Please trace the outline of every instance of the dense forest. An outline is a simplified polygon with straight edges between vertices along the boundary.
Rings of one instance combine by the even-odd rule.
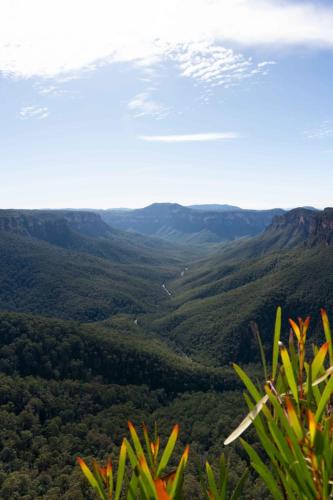
[[[230,366],[233,360],[247,365],[247,371],[258,380],[263,376],[258,363],[260,356],[255,333],[259,327],[266,352],[270,351],[273,321],[277,304],[286,309],[281,336],[285,339],[289,332],[286,320],[291,312],[314,315],[310,336],[316,339],[319,322],[319,307],[325,307],[331,312],[333,297],[332,211],[315,212],[303,210],[276,217],[263,234],[220,246],[179,246],[146,236],[112,229],[96,215],[66,212],[4,211],[0,215],[0,402],[1,435],[0,443],[0,497],[4,499],[47,500],[96,498],[87,489],[84,479],[75,463],[76,457],[105,459],[110,454],[114,455],[127,431],[127,419],[132,420],[139,427],[144,420],[152,429],[156,423],[162,438],[166,438],[173,423],[179,422],[181,428],[179,448],[190,442],[192,452],[185,487],[186,497],[199,497],[195,470],[207,457],[216,465],[223,448],[223,441],[245,412],[241,384]],[[235,483],[248,464],[248,458],[237,442],[226,450],[231,466],[231,482]],[[265,486],[252,472],[245,499],[268,498]],[[246,438],[256,446],[254,430],[249,430]]]

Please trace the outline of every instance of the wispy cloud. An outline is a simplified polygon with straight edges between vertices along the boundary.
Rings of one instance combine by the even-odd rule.
[[[208,42],[197,42],[178,47],[170,55],[178,64],[182,76],[193,79],[208,87],[222,86],[226,88],[237,85],[242,81],[260,74],[266,74],[267,66],[275,63],[272,61],[268,62],[266,61],[256,64],[253,61],[250,57],[246,58],[242,54]]]
[[[305,134],[308,139],[322,139],[333,138],[333,122],[331,121],[324,121],[324,122],[314,129],[305,131]]]
[[[47,84],[41,83],[43,84],[39,84],[35,87],[37,91],[40,95],[48,95],[61,96],[66,94],[70,92],[65,89],[60,88],[58,85],[51,84]]]
[[[275,65],[277,63],[274,61],[264,61],[257,64],[258,68],[261,68],[266,67],[271,65]]]
[[[275,50],[280,46],[322,46],[333,48],[333,8],[312,0],[305,2],[290,2],[278,0],[180,0],[125,0],[114,2],[107,0],[56,0],[32,0],[25,2],[2,0],[0,7],[0,73],[24,77],[39,76],[48,77],[75,72],[90,67],[122,61],[132,62],[145,61],[152,65],[180,47],[203,42],[213,47],[247,47],[273,45]],[[203,67],[205,78],[213,78],[221,72],[220,59],[228,57],[228,53],[222,51],[218,57],[214,50],[212,75]],[[245,72],[248,60],[244,58],[237,61],[239,73]],[[201,78],[199,71],[200,60],[196,61],[191,60],[193,66],[195,62],[194,74]],[[190,73],[192,68],[186,65],[182,70]]]
[[[223,141],[240,138],[239,134],[232,132],[213,132],[211,133],[182,134],[170,135],[157,135],[139,136],[140,140],[151,142],[175,143],[186,142],[195,142],[218,141]]]
[[[44,119],[48,117],[49,113],[48,109],[47,107],[31,106],[27,106],[20,109],[19,116],[23,119],[27,119],[31,118],[40,119]]]
[[[156,101],[151,98],[150,92],[144,92],[136,95],[128,104],[128,108],[134,115],[136,117],[150,116],[156,119],[163,119],[169,114],[170,110],[169,108],[161,103]]]

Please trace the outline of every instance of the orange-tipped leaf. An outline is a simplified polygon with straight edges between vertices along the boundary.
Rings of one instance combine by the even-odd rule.
[[[175,446],[178,437],[179,431],[179,426],[177,423],[173,428],[173,429],[169,438],[166,446],[163,452],[160,462],[158,466],[156,475],[157,479],[165,469],[167,466]]]
[[[324,368],[324,362],[328,351],[329,345],[327,341],[326,343],[322,345],[315,357],[312,363],[312,377],[315,379],[320,371]]]
[[[104,492],[101,488],[97,480],[94,475],[81,457],[77,457],[77,461],[83,473],[92,487],[99,493],[100,497],[104,500],[106,500],[106,496]]]
[[[321,314],[324,331],[326,339],[329,345],[329,349],[330,365],[333,365],[333,351],[332,338],[330,326],[327,313],[325,309],[321,309]]]

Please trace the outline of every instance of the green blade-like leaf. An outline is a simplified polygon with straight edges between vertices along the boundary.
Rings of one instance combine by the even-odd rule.
[[[108,489],[109,497],[112,498],[113,492],[114,483],[113,476],[113,468],[110,459],[107,465],[107,469],[106,473],[108,482]]]
[[[143,424],[143,431],[146,447],[149,463],[151,468],[153,469],[154,465],[153,457],[150,444],[150,440],[149,437],[148,430],[145,424]]]
[[[286,463],[288,463],[288,460],[292,460],[292,455],[289,449],[286,441],[283,435],[278,427],[274,421],[273,419],[272,421],[268,423],[268,428],[276,447],[279,449],[281,458],[281,462]]]
[[[324,364],[325,358],[327,354],[329,346],[328,342],[326,342],[326,343],[322,345],[315,357],[312,363],[312,378],[316,378],[320,371],[324,368]]]
[[[236,364],[232,364],[236,372],[244,384],[251,395],[255,401],[256,402],[260,401],[262,397],[258,390],[253,383],[246,373],[243,371],[241,367]]]
[[[139,482],[137,474],[134,472],[133,472],[128,488],[127,496],[127,500],[137,500],[138,496],[138,484]]]
[[[278,361],[279,349],[279,344],[281,332],[281,322],[282,314],[281,307],[277,307],[274,335],[273,352],[272,363],[272,378],[274,381],[276,376],[277,370]]]
[[[139,471],[139,481],[147,495],[147,498],[152,499],[150,498],[155,499],[156,497],[156,490],[154,482],[146,460],[144,456],[141,456],[140,458],[138,467]]]
[[[206,467],[206,472],[208,485],[209,491],[214,497],[214,498],[218,499],[220,498],[214,474],[210,465],[207,460],[205,467]]]
[[[138,458],[141,457],[145,457],[144,452],[139,438],[135,428],[131,422],[128,422],[128,425],[129,429],[132,439],[135,451]]]
[[[104,488],[104,485],[102,477],[100,473],[100,468],[95,459],[93,462],[94,476],[98,484],[99,488],[98,492],[99,491],[101,491],[103,495],[103,497],[101,495],[101,498],[108,498]]]
[[[295,497],[294,491],[298,494],[299,489],[297,483],[294,482],[290,475],[286,475],[284,470],[278,469],[278,472],[281,483],[282,483],[285,490],[284,496],[289,500],[299,500],[299,496]]]
[[[126,462],[126,458],[127,450],[125,441],[123,440],[120,451],[118,467],[117,472],[116,488],[115,493],[115,500],[119,500],[121,493],[122,488],[124,479],[125,468]]]
[[[254,425],[256,429],[257,434],[261,443],[269,458],[271,463],[273,464],[276,469],[277,467],[277,461],[281,462],[281,455],[279,450],[275,445],[274,447],[274,442],[271,438],[266,429],[260,426],[258,427],[254,421]]]
[[[183,481],[183,478],[184,470],[186,466],[188,458],[189,452],[189,446],[186,446],[185,450],[182,456],[176,472],[175,476],[170,493],[170,497],[173,499],[177,498],[180,493]]]
[[[325,409],[326,409],[328,401],[329,401],[332,396],[333,392],[333,377],[332,375],[330,379],[327,383],[323,392],[316,411],[315,418],[316,422],[319,422]]]
[[[307,402],[307,407],[310,408],[313,400],[314,400],[314,393],[312,385],[312,368],[311,364],[310,364],[307,369],[307,378],[305,390],[306,390]]]
[[[168,464],[170,458],[174,449],[178,436],[179,430],[179,426],[180,425],[176,424],[173,429],[169,438],[166,446],[164,450],[159,464],[157,470],[156,475],[158,478],[163,471],[164,471]]]
[[[83,473],[94,490],[95,489],[98,493],[99,495],[102,500],[107,500],[107,498],[105,492],[101,489],[99,484],[97,480],[94,475],[83,460],[79,457],[78,456],[77,461],[80,466]]]
[[[290,425],[289,421],[284,413],[280,403],[274,394],[266,388],[270,401],[274,407],[277,414],[278,418],[284,429],[284,430],[292,445],[291,449],[295,457],[295,461],[297,465],[301,470],[302,478],[303,490],[306,489],[309,498],[315,498],[315,491],[312,477],[310,473],[304,456],[301,449],[296,435],[294,431]]]
[[[220,461],[220,496],[221,500],[222,500],[226,499],[226,495],[228,479],[228,469],[224,455],[222,455]]]
[[[285,398],[289,423],[292,428],[297,436],[298,440],[301,440],[303,437],[303,432],[302,427],[298,418],[295,410],[293,405],[292,405],[291,401],[287,395]]]
[[[241,439],[242,444],[249,456],[252,464],[255,469],[261,477],[272,494],[275,500],[283,500],[283,495],[281,494],[279,486],[271,473],[268,468],[263,462],[253,448],[245,441]]]
[[[283,346],[280,351],[282,362],[285,370],[285,374],[292,394],[294,398],[298,405],[299,400],[298,393],[298,389],[295,378],[293,369],[287,349]]]
[[[133,469],[133,471],[138,464],[138,458],[135,453],[131,445],[127,439],[125,437],[124,441],[127,451],[130,462]]]
[[[291,465],[295,462],[295,458],[293,455],[291,450],[285,437],[282,433],[276,422],[273,419],[268,425],[271,434],[276,445],[280,451],[282,460],[280,461],[285,465],[285,470],[289,470],[290,477],[287,482],[283,479],[283,471],[279,470],[280,477],[284,484],[289,496],[287,497],[293,498],[293,493],[289,490],[292,486],[296,492],[301,488],[304,481],[304,477],[301,472],[299,467],[294,467]]]

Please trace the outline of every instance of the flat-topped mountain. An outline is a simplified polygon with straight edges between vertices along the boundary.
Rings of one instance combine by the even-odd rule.
[[[242,210],[240,207],[232,205],[226,204],[197,204],[195,205],[189,205],[188,208],[205,211],[235,211]]]
[[[233,210],[224,210],[213,208],[193,208],[171,203],[156,203],[144,208],[123,212],[108,210],[99,212],[104,221],[112,226],[123,230],[161,238],[173,242],[200,244],[205,243],[218,243],[237,239],[247,236],[253,236],[263,231],[271,222],[273,217],[284,213],[283,209],[261,210],[263,211],[237,209]]]

